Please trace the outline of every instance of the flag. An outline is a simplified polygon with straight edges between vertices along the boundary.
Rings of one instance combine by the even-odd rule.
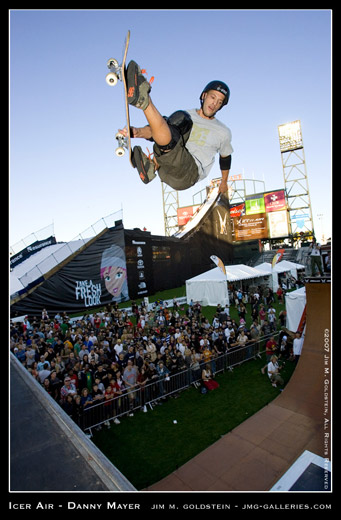
[[[210,258],[221,270],[226,277],[226,271],[225,266],[221,259],[218,257],[214,255],[213,254]]]
[[[279,249],[275,255],[274,256],[272,262],[272,267],[274,267],[282,258],[284,254],[284,249]]]

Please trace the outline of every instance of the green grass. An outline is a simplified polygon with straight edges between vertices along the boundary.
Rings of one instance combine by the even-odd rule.
[[[94,434],[93,441],[108,458],[128,479],[139,491],[160,480],[212,444],[239,424],[265,406],[279,395],[279,389],[272,387],[267,376],[261,374],[260,369],[265,363],[265,355],[261,359],[251,360],[235,368],[232,372],[228,371],[215,377],[220,386],[213,391],[203,395],[193,387],[182,392],[177,399],[171,398],[161,406],[157,406],[152,410],[148,409],[148,413],[136,412],[134,417],[122,417],[120,426],[112,424],[110,430],[104,429]],[[286,384],[293,373],[294,365],[287,361],[282,376]]]

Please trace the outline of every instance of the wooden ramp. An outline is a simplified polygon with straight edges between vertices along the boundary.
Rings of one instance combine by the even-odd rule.
[[[149,487],[144,491],[268,491],[301,455],[306,450],[325,458],[330,458],[331,439],[327,436],[331,433],[330,421],[331,377],[328,371],[331,367],[330,337],[331,327],[331,294],[330,279],[309,279],[306,285],[307,303],[307,318],[305,339],[301,357],[293,375],[282,393],[274,401],[234,429],[201,453],[159,482]]]

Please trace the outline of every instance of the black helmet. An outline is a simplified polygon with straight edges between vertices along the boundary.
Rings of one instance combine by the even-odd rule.
[[[203,102],[202,97],[204,93],[209,91],[210,90],[215,90],[221,92],[225,97],[224,101],[221,107],[219,108],[221,108],[228,103],[230,95],[230,91],[228,86],[223,82],[218,80],[214,80],[210,82],[206,85],[200,96],[200,101],[202,105]]]

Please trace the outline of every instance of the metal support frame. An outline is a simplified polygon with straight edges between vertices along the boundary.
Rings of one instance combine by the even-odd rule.
[[[245,202],[246,196],[265,192],[265,182],[261,180],[251,179],[241,178],[243,179],[233,180],[228,182],[228,189],[229,201],[231,205],[236,203]],[[247,189],[247,183],[252,184],[252,189]]]
[[[161,182],[162,189],[163,203],[164,222],[165,236],[171,236],[179,230],[178,222],[177,217],[177,210],[179,207],[179,196],[178,192],[163,182]]]
[[[307,236],[314,236],[314,229],[311,205],[306,166],[304,150],[303,145],[302,148],[281,152],[284,181],[285,186],[289,219],[290,233],[293,237],[302,235],[302,233]]]

